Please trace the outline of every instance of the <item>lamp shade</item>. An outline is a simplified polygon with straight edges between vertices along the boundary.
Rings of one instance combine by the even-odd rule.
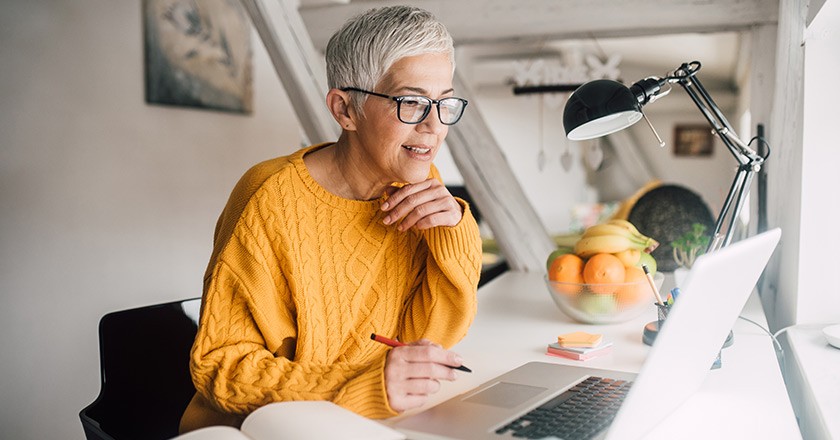
[[[613,133],[630,126],[642,118],[641,107],[635,95],[625,86],[617,81],[603,79],[587,82],[574,91],[567,101],[564,110],[563,121],[566,134],[570,140],[585,140],[599,137]]]

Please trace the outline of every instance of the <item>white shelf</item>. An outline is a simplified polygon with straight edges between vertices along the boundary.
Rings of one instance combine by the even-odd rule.
[[[829,345],[822,333],[822,328],[828,324],[798,325],[787,330],[788,346],[785,359],[787,380],[794,408],[799,418],[803,437],[810,440],[840,439],[840,350]]]

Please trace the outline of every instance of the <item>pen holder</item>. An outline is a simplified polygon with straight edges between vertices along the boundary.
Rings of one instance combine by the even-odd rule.
[[[657,308],[657,331],[662,326],[667,318],[668,314],[670,311],[672,305],[666,303],[664,304],[654,303]]]
[[[643,331],[643,342],[647,345],[652,346],[670,311],[673,304],[665,304],[655,303],[657,310],[657,320],[646,324]],[[710,369],[717,369],[721,367],[721,351],[720,349]],[[732,335],[731,331],[722,349],[723,348],[731,345]]]
[[[666,320],[672,305],[666,304],[654,303],[657,309],[657,320],[649,323],[645,325],[643,333],[643,341],[646,345],[650,345],[652,346],[660,329]]]

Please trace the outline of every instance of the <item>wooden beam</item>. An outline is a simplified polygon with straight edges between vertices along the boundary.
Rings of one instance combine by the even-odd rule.
[[[645,158],[640,154],[638,144],[630,133],[630,130],[621,130],[603,138],[612,145],[619,164],[631,181],[632,188],[641,188],[655,178]]]
[[[582,39],[685,33],[700,33],[743,30],[759,24],[774,24],[778,18],[778,0],[632,0],[619,2],[614,0],[493,0],[479,1],[449,0],[413,0],[410,4],[430,11],[446,25],[457,44],[479,44],[518,41],[545,41],[555,39]],[[372,8],[407,3],[399,0],[358,0],[345,5],[302,8],[301,13],[316,47],[323,50],[329,37],[346,19]]]
[[[822,8],[827,0],[808,0],[808,10],[806,20],[806,24],[805,22],[806,27],[810,26],[812,21]]]
[[[511,269],[538,272],[545,270],[545,259],[556,247],[511,169],[506,157],[490,131],[471,88],[457,71],[453,82],[458,94],[471,102],[461,120],[450,128],[447,140],[453,159],[464,179],[465,186],[479,207]]]
[[[336,140],[340,134],[340,128],[330,114],[325,103],[327,88],[325,72],[320,61],[322,57],[312,45],[298,11],[290,6],[287,0],[241,0],[251,19],[265,47],[303,128],[307,143],[317,143]]]
[[[775,308],[774,313],[768,316],[769,326],[774,330],[797,323],[797,297],[802,283],[799,279],[802,202],[800,195],[803,187],[804,58],[804,40],[808,3],[800,0],[780,0],[780,19],[778,23],[773,101],[768,140],[772,148],[770,157],[765,165],[768,169],[768,223],[770,227],[779,226],[785,231],[779,245],[783,252],[777,252],[771,260],[766,271],[769,298]]]
[[[775,145],[768,133],[773,115],[773,96],[775,92],[776,59],[777,25],[758,25],[750,32],[749,45],[749,60],[744,62],[749,68],[749,107],[751,118],[751,131],[743,134],[742,139],[750,139],[757,134],[757,125],[762,124],[765,128],[764,134],[770,145]],[[759,223],[768,224],[769,218],[759,219],[759,201],[762,197],[765,202],[769,199],[769,189],[766,184],[768,177],[768,170],[777,159],[780,151],[773,150],[751,190],[750,203],[751,222],[749,233],[765,232],[759,229]],[[771,327],[776,323],[776,306],[778,293],[775,289],[775,279],[771,284],[769,277],[776,276],[777,272],[767,270],[761,277],[757,286],[762,305]]]

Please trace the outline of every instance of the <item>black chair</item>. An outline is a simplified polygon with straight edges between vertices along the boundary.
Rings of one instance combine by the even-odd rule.
[[[98,398],[79,413],[87,440],[168,439],[177,436],[181,416],[195,392],[189,373],[189,353],[196,334],[200,302],[199,298],[185,300],[108,313],[99,321],[101,388]]]
[[[481,223],[482,215],[480,211],[465,186],[459,185],[447,185],[446,187],[453,196],[461,198],[465,201],[470,205],[470,209],[477,223]]]
[[[496,277],[509,270],[509,264],[501,257],[498,262],[491,264],[482,266],[478,287],[482,286]],[[446,187],[452,195],[463,199],[470,205],[470,209],[476,221],[480,223],[482,219],[482,215],[478,207],[464,185],[447,185]]]

